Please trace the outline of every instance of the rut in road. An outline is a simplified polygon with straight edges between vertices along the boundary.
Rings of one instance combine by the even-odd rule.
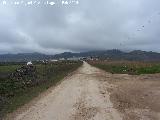
[[[84,64],[72,75],[64,79],[62,83],[57,86],[50,89],[49,92],[38,100],[34,104],[24,111],[22,111],[18,114],[17,114],[13,117],[10,119],[19,120],[122,120],[120,113],[115,109],[113,107],[112,103],[109,98],[109,94],[106,90],[104,96],[103,89],[103,85],[102,80],[105,79],[105,75],[103,75],[103,71],[89,65],[88,63],[84,62]]]

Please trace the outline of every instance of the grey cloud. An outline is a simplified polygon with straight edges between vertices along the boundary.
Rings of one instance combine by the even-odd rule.
[[[159,37],[160,33],[159,34],[160,28],[159,24],[160,18],[160,10],[159,6],[160,2],[159,0],[150,1],[142,0],[136,0],[132,1],[128,0],[103,0],[99,1],[87,0],[80,0],[80,4],[76,6],[70,6],[66,7],[62,6],[46,7],[19,7],[7,6],[9,7],[0,6],[0,46],[4,46],[0,48],[0,53],[5,53],[11,52],[15,53],[20,52],[40,52],[45,53],[52,54],[65,51],[74,51],[78,52],[83,51],[94,50],[111,49],[115,48],[127,50],[130,49],[134,49],[151,50],[155,51],[160,52],[160,49],[157,49],[157,46],[160,45]]]

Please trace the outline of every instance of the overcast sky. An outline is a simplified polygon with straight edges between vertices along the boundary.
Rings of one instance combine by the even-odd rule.
[[[37,52],[49,54],[53,54],[62,52],[67,51],[77,52],[95,50],[113,49],[130,50],[138,49],[143,50],[160,52],[160,0],[79,0],[79,4],[75,6],[75,4],[63,6],[59,4],[52,6],[47,6],[43,5],[38,7],[33,5],[32,7],[21,5],[17,6],[13,5],[2,5],[2,1],[0,4],[0,54],[7,53]],[[52,0],[58,3],[62,0]],[[44,2],[46,0],[39,0]]]

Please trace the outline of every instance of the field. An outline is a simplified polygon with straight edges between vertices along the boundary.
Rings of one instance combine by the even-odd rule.
[[[57,82],[58,82],[68,74],[70,73],[79,67],[82,63],[83,62],[69,61],[58,61],[60,62],[48,63],[44,64],[35,62],[33,66],[31,67],[24,66],[23,67],[24,63],[1,63],[0,66],[0,118],[6,114],[7,113],[11,112],[19,107],[23,105],[32,99],[37,96],[42,92],[52,86],[57,84]]]
[[[152,63],[146,62],[148,63],[136,62],[130,62],[126,61],[120,62],[109,62],[99,61],[101,62],[95,61],[97,62],[91,62],[89,63],[104,70],[108,72],[105,76],[107,78],[104,82],[104,83],[106,90],[110,92],[110,98],[113,103],[114,107],[119,110],[122,114],[123,118],[123,120],[159,120],[160,118],[159,114],[160,112],[160,101],[159,103],[160,97],[160,71],[159,63]],[[130,69],[134,69],[131,72]],[[105,85],[105,81],[106,81],[107,84]],[[112,74],[108,73],[110,72],[114,74]],[[110,85],[108,85],[109,82]]]
[[[89,63],[92,65],[102,69],[106,71],[115,74],[113,73],[124,74],[138,75],[143,74],[149,74],[160,73],[160,62],[142,62],[120,61],[90,61]]]

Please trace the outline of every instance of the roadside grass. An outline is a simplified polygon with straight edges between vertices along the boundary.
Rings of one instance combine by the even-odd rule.
[[[12,112],[18,108],[19,107],[23,105],[31,100],[35,97],[39,95],[41,93],[49,88],[54,85],[56,85],[56,83],[63,79],[66,75],[67,74],[61,74],[63,75],[58,75],[53,79],[49,81],[47,81],[44,83],[34,87],[28,88],[23,91],[22,91],[13,97],[8,101],[9,104],[4,107],[4,111],[2,112],[7,113],[8,113]]]
[[[17,89],[13,96],[5,96],[5,91],[2,91],[4,86],[9,83],[10,85],[12,82],[10,79],[2,77],[2,79],[0,76],[0,100],[1,100],[1,98],[3,99],[2,102],[0,101],[0,113],[0,118],[2,118],[8,113],[12,112],[18,108],[19,107],[27,103],[35,97],[39,95],[39,94],[52,86],[56,85],[57,83],[70,73],[77,69],[78,67],[82,65],[82,62],[68,61],[62,61],[64,62],[49,63],[45,65],[43,64],[36,64],[36,71],[37,79],[38,83],[28,87],[25,87],[25,89]],[[16,65],[8,65],[6,66],[0,66],[0,74],[7,72],[7,74],[12,72],[22,66]],[[10,92],[14,92],[8,86],[8,88],[5,88],[7,94]],[[4,70],[3,72],[3,68],[5,68]],[[11,66],[11,68],[9,67]],[[1,94],[2,93],[4,94]]]
[[[14,72],[16,68],[18,68],[22,66],[20,65],[7,65],[5,66],[0,66],[0,73],[7,73]]]
[[[160,63],[158,62],[142,62],[120,61],[89,61],[90,64],[94,66],[104,70],[111,73],[116,74],[130,74],[134,75],[147,74],[151,74],[160,73]]]

